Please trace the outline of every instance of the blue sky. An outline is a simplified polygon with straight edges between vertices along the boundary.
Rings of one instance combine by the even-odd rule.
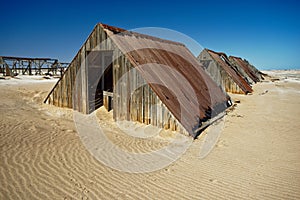
[[[0,28],[0,55],[57,58],[64,62],[70,62],[92,30],[96,23],[100,22],[127,29],[132,29],[144,27],[158,27],[171,29],[187,35],[195,40],[204,47],[217,51],[222,51],[228,54],[242,57],[248,60],[260,69],[273,69],[300,68],[300,20],[300,2],[287,0],[281,1],[205,1],[98,1],[1,1]]]

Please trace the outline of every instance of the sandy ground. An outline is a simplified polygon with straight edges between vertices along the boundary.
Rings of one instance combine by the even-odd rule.
[[[271,72],[280,77],[280,81],[268,81],[254,85],[254,95],[232,95],[233,99],[240,100],[235,109],[225,117],[225,126],[215,146],[207,157],[199,159],[200,148],[207,133],[202,134],[177,161],[166,167],[156,171],[147,173],[129,173],[116,170],[106,166],[93,157],[85,147],[76,130],[71,110],[58,108],[41,103],[55,83],[55,80],[34,80],[30,79],[14,80],[0,80],[0,199],[300,199],[300,83],[293,71],[291,79],[285,72]],[[126,150],[134,152],[146,152],[165,145],[175,135],[171,132],[164,132],[153,138],[133,138],[122,134],[118,134],[112,126],[112,121],[102,119],[102,124],[107,126],[113,133],[108,137],[117,145]],[[107,156],[115,156],[106,151]]]

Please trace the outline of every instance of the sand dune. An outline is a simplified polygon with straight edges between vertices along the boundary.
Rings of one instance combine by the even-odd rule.
[[[199,137],[177,161],[166,167],[156,171],[147,173],[127,173],[110,168],[100,162],[91,155],[82,142],[74,124],[72,111],[42,104],[42,101],[55,82],[51,80],[44,81],[0,80],[0,185],[0,199],[300,199],[300,125],[299,121],[300,113],[300,85],[295,78],[291,81],[284,77],[281,81],[259,83],[254,86],[254,94],[246,96],[232,94],[232,98],[240,100],[235,109],[226,116],[223,130],[215,147],[205,158],[200,159],[200,150],[205,138],[205,132]],[[106,124],[111,133],[107,136],[113,143],[130,152],[143,153],[162,148],[169,143],[174,136],[173,132],[165,132],[155,137],[145,138],[134,138],[123,133],[118,134],[117,126],[112,127],[112,123],[107,117],[107,121],[99,121]],[[110,115],[98,115],[99,118]],[[104,152],[111,156],[109,151]]]

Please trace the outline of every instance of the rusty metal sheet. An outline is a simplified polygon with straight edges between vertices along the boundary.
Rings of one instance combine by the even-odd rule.
[[[139,72],[157,95],[175,117],[192,136],[196,136],[194,132],[204,122],[222,112],[228,107],[229,96],[214,82],[204,70],[202,66],[187,48],[183,44],[133,32],[129,32],[122,29],[102,24],[100,24],[116,45],[126,56],[131,63]]]
[[[239,73],[238,71],[234,70],[230,63],[230,62],[226,54],[221,52],[217,52],[207,49],[208,52],[214,60],[220,64],[220,65],[234,81],[243,91],[245,94],[250,93],[253,91],[251,87],[246,81]]]
[[[259,82],[259,77],[257,77],[255,73],[248,65],[244,60],[241,59],[243,58],[233,56],[229,56],[229,60],[233,60],[236,64],[244,70],[251,79],[255,82]]]

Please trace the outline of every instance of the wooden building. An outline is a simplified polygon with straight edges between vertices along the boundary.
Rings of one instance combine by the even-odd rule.
[[[232,93],[244,94],[251,93],[252,89],[250,85],[245,79],[241,73],[231,64],[228,58],[225,53],[220,52],[216,52],[208,49],[204,49],[200,54],[198,57],[198,59],[203,66],[205,70],[210,76],[224,91]]]
[[[221,113],[231,104],[229,96],[220,89],[215,83],[205,72],[197,60],[183,44],[129,31],[103,24],[97,24],[94,29],[69,66],[64,75],[57,83],[46,98],[45,102],[56,106],[72,108],[82,113],[89,114],[104,104],[108,109],[113,108],[113,119],[135,121],[181,132],[196,137],[201,129],[208,124]]]
[[[229,59],[232,64],[233,65],[240,69],[242,69],[246,75],[244,75],[248,77],[247,78],[251,79],[253,83],[259,82],[264,79],[263,78],[262,73],[255,67],[252,65],[246,60],[239,57],[231,56],[229,56]]]

